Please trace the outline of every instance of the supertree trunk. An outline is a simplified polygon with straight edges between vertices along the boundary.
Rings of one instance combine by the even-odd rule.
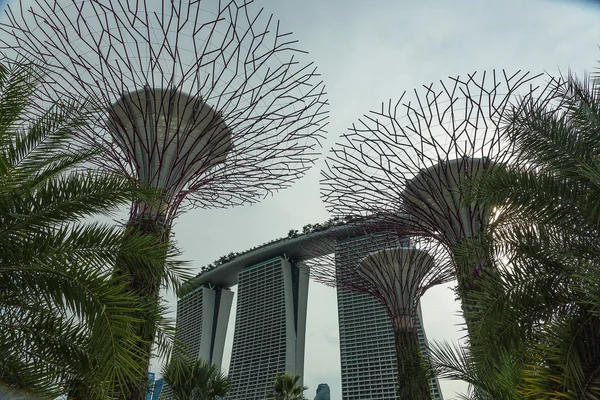
[[[114,274],[127,280],[129,291],[135,293],[140,300],[140,311],[133,313],[133,317],[140,320],[142,324],[134,325],[134,332],[139,338],[137,349],[145,361],[145,365],[149,365],[152,357],[152,347],[155,341],[157,318],[160,314],[160,307],[161,271],[156,271],[155,267],[149,265],[137,264],[133,265],[126,261],[122,260],[117,262]],[[127,228],[131,234],[153,236],[158,244],[165,246],[164,257],[166,263],[170,227],[154,219],[139,218],[129,222]],[[137,378],[129,381],[120,391],[121,396],[130,400],[144,400],[148,391],[147,384],[148,379],[145,370],[142,370]]]
[[[428,361],[423,356],[416,327],[401,329],[394,327],[394,336],[396,348],[398,375],[397,392],[400,400],[431,400],[431,393],[430,380],[432,376],[431,367]]]

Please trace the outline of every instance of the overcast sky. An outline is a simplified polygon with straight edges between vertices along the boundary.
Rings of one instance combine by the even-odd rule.
[[[263,6],[281,20],[284,30],[293,31],[301,48],[308,51],[320,70],[328,90],[331,107],[328,141],[324,143],[326,149],[334,145],[336,138],[363,114],[378,107],[381,102],[398,98],[402,92],[450,76],[488,69],[526,70],[555,72],[571,69],[578,73],[596,68],[600,53],[596,45],[600,42],[600,7],[591,1],[513,0],[492,1],[474,0],[256,0],[256,7]],[[176,222],[174,230],[178,244],[195,270],[232,251],[239,252],[287,234],[289,229],[301,229],[303,225],[323,221],[329,217],[319,198],[319,164],[292,188],[267,199],[258,205],[226,210],[192,210]],[[334,290],[312,282],[309,293],[305,372],[305,383],[309,388],[306,396],[312,400],[318,383],[329,383],[333,400],[341,400],[341,387],[336,299]],[[425,330],[429,340],[456,340],[461,336],[458,313],[459,307],[449,286],[432,288],[422,300]],[[452,399],[465,390],[463,383],[441,381],[445,399]],[[235,315],[232,311],[223,365],[228,368]],[[175,310],[175,298],[169,294],[170,307]]]

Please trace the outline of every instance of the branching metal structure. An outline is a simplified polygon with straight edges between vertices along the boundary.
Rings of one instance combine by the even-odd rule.
[[[173,219],[187,207],[225,207],[254,202],[269,194],[288,186],[311,167],[318,155],[327,117],[327,103],[324,86],[312,63],[306,61],[303,51],[295,49],[296,41],[269,15],[260,10],[252,11],[251,1],[37,0],[28,8],[8,9],[6,22],[0,25],[0,47],[45,68],[47,72],[42,101],[52,103],[56,98],[91,99],[100,107],[90,110],[97,114],[96,122],[81,133],[81,144],[98,146],[103,152],[94,162],[99,167],[124,172],[141,186],[155,189],[160,193],[157,201],[140,201],[131,207],[130,225],[146,233],[159,235],[167,241]],[[145,301],[158,302],[160,277],[141,266],[122,266],[131,281],[130,287]],[[142,316],[148,322],[138,329],[142,340],[140,350],[150,355],[150,345],[154,338],[155,326],[152,317]],[[146,375],[122,390],[131,400],[144,398]]]
[[[372,111],[354,124],[333,149],[322,172],[322,196],[329,210],[337,217],[377,215],[415,241],[431,239],[448,253],[444,261],[431,261],[423,253],[394,250],[375,253],[364,260],[354,279],[313,266],[311,273],[319,281],[324,274],[337,284],[372,294],[385,304],[392,319],[396,337],[398,364],[410,369],[399,368],[400,379],[410,370],[415,379],[407,386],[411,391],[404,393],[403,398],[426,398],[421,372],[426,369],[419,369],[405,309],[429,287],[455,276],[459,281],[459,294],[463,301],[463,309],[468,310],[468,293],[476,288],[476,282],[490,259],[460,259],[461,247],[484,236],[490,219],[490,210],[469,200],[471,180],[512,159],[512,152],[503,130],[514,96],[523,95],[533,100],[537,93],[545,93],[540,76],[520,71],[513,74],[493,71],[452,78],[403,94],[397,102],[383,103],[380,110]],[[412,259],[410,263],[404,261],[407,257]]]
[[[98,97],[104,106],[95,126],[83,133],[82,138],[105,148],[106,152],[96,161],[103,167],[120,169],[141,183],[164,190],[160,212],[161,218],[172,220],[183,205],[207,208],[229,206],[257,201],[266,195],[287,186],[306,172],[317,158],[326,123],[328,106],[324,86],[313,64],[306,61],[304,53],[294,48],[296,41],[269,15],[260,10],[254,12],[248,1],[191,1],[155,2],[148,0],[36,0],[31,9],[7,10],[7,22],[0,27],[2,46],[48,69],[47,101],[60,97]],[[148,212],[140,209],[132,209],[132,217]]]
[[[491,212],[478,204],[467,204],[470,189],[469,182],[510,159],[512,153],[503,130],[515,96],[527,96],[531,98],[546,93],[544,79],[526,72],[491,71],[452,78],[403,94],[397,102],[383,103],[380,110],[372,111],[354,124],[333,149],[322,175],[322,196],[330,211],[336,216],[363,215],[386,212],[406,228],[409,235],[432,237],[454,252],[465,240],[478,238],[485,234]],[[472,264],[465,268],[457,266],[457,275],[464,294],[480,275],[486,262]]]
[[[364,230],[364,236],[372,236],[380,245],[380,249],[369,253],[365,256],[362,248],[338,249],[334,255],[329,255],[305,261],[306,268],[310,271],[311,278],[324,284],[374,296],[385,308],[391,321],[395,340],[398,369],[398,393],[401,399],[431,399],[429,382],[432,375],[426,359],[422,356],[417,327],[417,311],[420,298],[430,287],[450,281],[453,276],[453,268],[445,247],[428,238],[414,238],[409,242],[400,230],[394,230],[392,226],[384,222],[378,227],[372,226]],[[314,250],[318,249],[319,242],[309,244]]]

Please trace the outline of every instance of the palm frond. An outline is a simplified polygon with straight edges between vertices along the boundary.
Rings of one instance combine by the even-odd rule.
[[[118,225],[88,222],[90,218],[99,215],[110,215],[118,208],[139,200],[151,204],[157,192],[139,187],[125,176],[90,170],[86,163],[102,151],[79,140],[79,133],[97,115],[98,103],[90,99],[68,102],[58,101],[45,110],[38,101],[37,90],[43,71],[32,65],[9,62],[2,57],[0,65],[0,277],[0,384],[43,395],[71,394],[79,398],[108,399],[121,396],[120,390],[137,377],[145,374],[146,354],[140,351],[141,338],[137,329],[148,319],[161,321],[161,340],[158,351],[166,351],[169,336],[168,323],[162,318],[163,309],[154,301],[143,301],[139,294],[128,291],[129,281],[114,271],[120,262],[143,266],[158,279],[156,284],[168,287],[177,286],[185,276],[176,248],[157,237],[137,233]]]

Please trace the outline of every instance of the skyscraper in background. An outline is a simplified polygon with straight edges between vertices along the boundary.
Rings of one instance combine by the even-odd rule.
[[[228,288],[207,284],[199,286],[180,297],[177,303],[177,318],[176,322],[177,338],[182,347],[173,349],[173,357],[183,357],[193,360],[203,359],[221,368],[226,334],[234,293]],[[161,399],[171,400],[173,396],[171,389],[165,384]],[[160,384],[160,390],[163,390],[163,380]]]
[[[322,383],[324,384],[319,384],[316,390],[316,395],[314,399],[315,400],[330,400],[330,389],[328,384]]]
[[[165,379],[161,378],[157,380],[155,380],[153,389],[152,400],[159,400],[164,384],[164,380]]]
[[[421,344],[422,353],[427,360],[429,360],[429,355],[427,350],[428,344],[427,338],[423,326],[422,313],[420,304],[419,302],[418,309],[418,318],[417,322],[418,330],[418,335],[420,346]],[[431,394],[432,400],[443,400],[442,394],[437,376],[435,376],[430,380]]]
[[[358,293],[340,287],[337,291],[342,384],[342,399],[347,400],[397,400],[395,389],[397,373],[394,335],[391,323],[385,309],[377,299],[371,295]],[[336,269],[342,274],[345,268],[351,268],[371,252],[380,250],[391,242],[383,234],[373,234],[338,241],[335,251]],[[426,349],[427,341],[422,325],[421,311],[419,306],[418,331],[422,348]],[[433,400],[442,400],[437,377],[431,383]]]
[[[273,387],[276,375],[287,372],[301,377],[299,384],[302,384],[304,358],[306,315],[309,277],[301,272],[298,264],[281,257],[276,257],[248,267],[238,274],[237,305],[235,328],[229,375],[232,381],[232,389],[227,398],[233,400],[263,400]]]

